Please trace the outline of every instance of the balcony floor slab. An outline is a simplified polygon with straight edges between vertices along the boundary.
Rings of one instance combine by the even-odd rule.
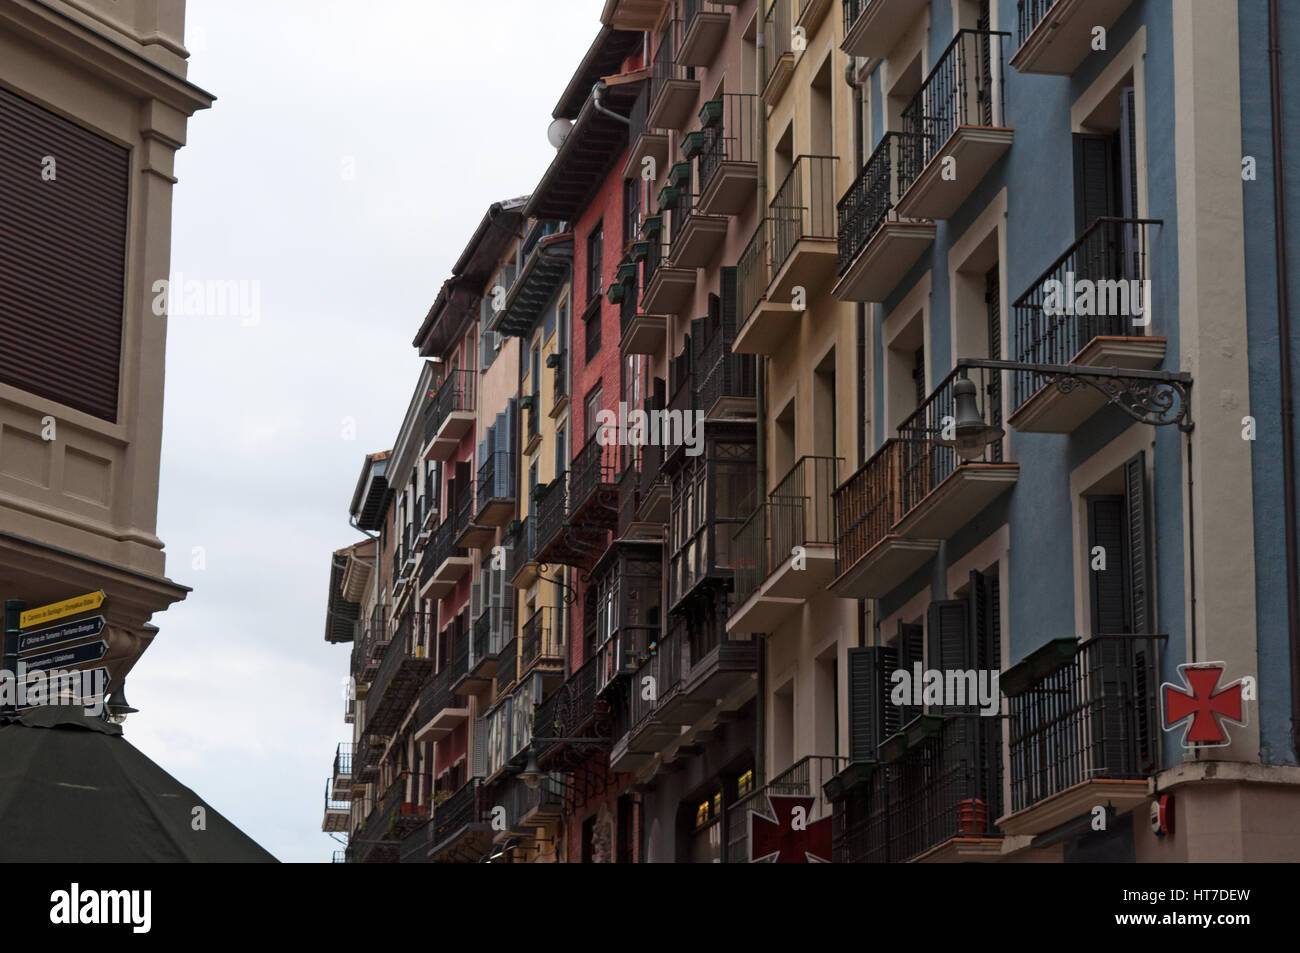
[[[998,497],[1011,488],[1018,479],[1019,463],[969,463],[960,466],[907,513],[894,528],[899,535],[930,539],[948,539]]]
[[[959,126],[933,157],[897,203],[898,214],[906,218],[940,220],[950,218],[975,189],[987,173],[1010,148],[1014,137],[1013,130],[1005,127]],[[954,160],[956,172],[954,179],[943,178],[950,158]]]
[[[840,596],[859,599],[883,597],[907,579],[935,556],[941,541],[932,539],[915,539],[892,535],[883,538],[852,566],[831,582],[829,588]]]
[[[887,222],[878,228],[835,286],[832,293],[841,301],[877,303],[883,302],[934,240],[936,229],[933,223]]]
[[[1041,800],[1028,807],[998,819],[995,824],[1008,836],[1041,834],[1088,813],[1098,804],[1108,804],[1118,814],[1126,813],[1147,803],[1150,797],[1148,779],[1128,780],[1092,779],[1082,782]]]

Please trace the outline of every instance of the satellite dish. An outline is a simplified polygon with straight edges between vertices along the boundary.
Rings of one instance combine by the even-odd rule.
[[[547,138],[550,143],[555,149],[559,149],[563,145],[572,129],[573,124],[570,120],[562,118],[556,118],[549,126],[547,132]]]

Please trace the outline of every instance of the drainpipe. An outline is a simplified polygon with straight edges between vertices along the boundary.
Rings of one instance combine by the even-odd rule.
[[[603,105],[602,99],[607,89],[607,84],[602,80],[596,83],[593,88],[592,100],[594,109],[601,114],[619,121],[630,127],[630,119],[612,111]]]
[[[861,419],[858,460],[860,466],[866,462],[870,445],[869,416],[867,412],[865,371],[867,364],[866,334],[867,328],[867,305],[859,301],[856,305],[856,334],[857,342],[856,379],[857,405]],[[862,109],[864,99],[862,87],[855,82],[856,58],[851,58],[845,69],[845,79],[853,91],[854,133],[854,170],[860,171],[864,161]],[[866,648],[869,610],[867,601],[859,604],[857,646]]]
[[[766,695],[768,682],[766,659],[766,634],[755,635],[758,642],[758,686],[756,704],[755,778],[761,783],[766,783]],[[764,355],[756,355],[757,479],[761,503],[766,495],[767,414],[766,409],[766,361]],[[767,111],[760,92],[756,103],[758,134],[757,170],[759,229],[765,228],[767,201]],[[764,22],[760,14],[757,21],[756,40],[756,90],[763,90],[765,75],[765,47]]]
[[[1287,249],[1284,154],[1279,1],[1269,0],[1268,8],[1269,58],[1276,260],[1283,469],[1284,487],[1283,491],[1286,557],[1286,574],[1290,663],[1291,731],[1293,752],[1300,758],[1300,573],[1298,553],[1296,514],[1296,470],[1293,428],[1294,414],[1292,395],[1291,338],[1289,312],[1289,289],[1286,254]]]

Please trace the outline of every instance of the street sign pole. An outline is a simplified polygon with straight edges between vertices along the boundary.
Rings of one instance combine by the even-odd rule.
[[[13,678],[15,694],[17,689],[17,661],[21,614],[26,608],[26,602],[21,600],[4,600],[4,645],[2,670]],[[13,705],[4,706],[7,712],[17,712],[16,693]]]

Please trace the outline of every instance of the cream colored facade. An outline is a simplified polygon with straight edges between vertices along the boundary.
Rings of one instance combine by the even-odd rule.
[[[156,532],[167,318],[152,313],[153,282],[169,278],[174,155],[185,142],[187,118],[212,104],[214,97],[185,80],[184,0],[15,0],[0,6],[0,86],[130,151],[122,333],[116,421],[107,421],[0,384],[0,595],[34,606],[101,588],[107,593],[108,666],[116,688],[157,632],[149,619],[189,591],[166,577],[163,544]]]

